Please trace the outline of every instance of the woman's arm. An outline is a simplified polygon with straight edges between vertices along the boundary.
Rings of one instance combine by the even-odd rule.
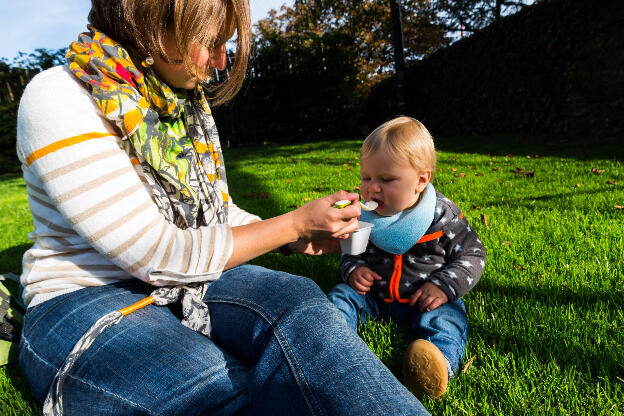
[[[350,194],[344,191],[339,191],[333,194],[310,202],[295,210],[277,217],[232,228],[232,232],[234,240],[234,250],[225,268],[233,267],[286,244],[301,241],[320,241],[357,231],[357,218],[361,212],[358,204],[353,204],[343,209],[333,208],[333,204],[341,199],[358,200],[358,194]]]
[[[23,94],[18,117],[18,145],[23,163],[33,215],[44,229],[75,231],[86,242],[120,268],[141,279],[157,285],[166,285],[215,279],[225,267],[232,267],[283,245],[301,238],[320,239],[352,231],[357,227],[355,217],[360,214],[358,210],[339,210],[330,207],[339,196],[326,197],[308,204],[292,212],[269,220],[236,227],[227,224],[182,230],[167,222],[160,213],[124,151],[120,149],[110,125],[97,112],[89,94],[69,75],[57,70],[35,78]]]

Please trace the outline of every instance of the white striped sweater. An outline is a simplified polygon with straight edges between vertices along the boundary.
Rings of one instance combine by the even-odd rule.
[[[34,230],[28,235],[34,244],[24,255],[21,279],[24,301],[30,307],[64,293],[90,286],[97,286],[135,277],[157,286],[173,285],[215,279],[221,274],[231,254],[233,245],[231,226],[242,225],[259,218],[244,211],[229,200],[228,224],[182,230],[165,220],[153,201],[148,187],[142,180],[139,165],[134,165],[120,145],[121,140],[115,127],[101,115],[84,86],[71,74],[65,65],[39,73],[26,87],[20,103],[17,128],[17,149],[26,183]]]

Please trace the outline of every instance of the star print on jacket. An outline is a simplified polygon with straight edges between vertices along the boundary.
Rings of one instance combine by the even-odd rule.
[[[341,259],[341,269],[344,282],[357,267],[368,267],[384,278],[374,282],[371,290],[386,302],[408,302],[411,295],[426,282],[432,282],[441,288],[449,298],[449,302],[453,302],[462,297],[476,285],[484,270],[486,257],[486,250],[474,229],[470,227],[466,218],[458,207],[441,193],[436,192],[436,205],[434,219],[422,240],[429,236],[429,240],[416,243],[402,256],[383,251],[370,242],[365,252],[357,256],[342,254]],[[400,272],[395,272],[398,266]]]

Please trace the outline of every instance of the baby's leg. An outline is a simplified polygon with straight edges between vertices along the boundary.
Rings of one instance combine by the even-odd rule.
[[[403,324],[409,327],[416,336],[416,340],[409,345],[405,353],[403,368],[403,383],[418,397],[425,395],[435,398],[441,397],[447,390],[448,380],[454,376],[464,354],[467,341],[467,321],[464,303],[460,300],[451,304],[445,304],[429,312],[421,313],[414,307],[404,318]]]
[[[419,314],[419,318],[414,320],[415,325],[413,328],[418,338],[427,340],[435,345],[444,355],[449,365],[448,371],[450,377],[454,377],[455,373],[465,354],[465,350],[467,342],[468,325],[466,311],[463,301],[461,299],[453,303],[443,305],[431,311]]]
[[[334,287],[327,295],[330,301],[340,310],[346,321],[348,326],[355,331],[357,331],[358,320],[364,322],[372,319],[379,314],[377,305],[369,300],[369,296],[359,294],[346,283],[341,283]]]

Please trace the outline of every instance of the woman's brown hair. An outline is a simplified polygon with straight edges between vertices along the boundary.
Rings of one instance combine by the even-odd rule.
[[[92,0],[92,6],[89,15],[90,24],[127,48],[131,48],[139,54],[141,59],[149,55],[159,54],[164,60],[170,63],[174,62],[167,54],[164,47],[164,37],[168,30],[173,30],[178,51],[183,58],[185,66],[194,75],[206,79],[209,68],[197,68],[189,57],[192,44],[200,44],[211,50],[224,44],[236,32],[236,55],[228,79],[210,90],[215,106],[231,100],[241,88],[246,74],[250,50],[251,29],[248,0]]]

